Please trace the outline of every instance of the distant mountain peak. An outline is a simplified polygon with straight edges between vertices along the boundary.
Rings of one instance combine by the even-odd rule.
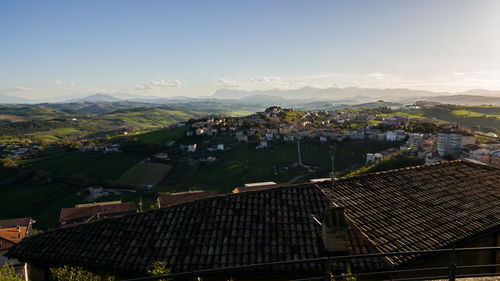
[[[85,97],[67,100],[66,99],[65,103],[84,102],[111,102],[120,101],[121,99],[115,97],[107,94],[97,93],[96,94],[90,95]]]

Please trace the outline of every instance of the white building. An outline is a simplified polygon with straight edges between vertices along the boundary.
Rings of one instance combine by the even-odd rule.
[[[469,157],[474,160],[482,162],[486,162],[485,159],[488,158],[491,151],[489,149],[485,148],[477,148],[479,149],[471,150],[469,153]]]
[[[364,139],[365,135],[365,134],[364,130],[360,130],[362,131],[350,131],[349,134],[349,138],[355,140],[360,140]]]
[[[473,144],[475,143],[474,135],[465,133],[461,133],[457,132],[458,133],[439,133],[437,143],[437,150],[440,157],[449,156],[455,155],[459,149],[461,149],[464,145]]]
[[[377,161],[382,159],[383,157],[383,155],[379,153],[371,154],[373,153],[369,153],[367,154],[366,155],[366,162],[364,163],[368,164],[375,163]]]
[[[387,131],[385,135],[386,137],[386,141],[400,141],[406,138],[407,134],[405,134],[404,130],[396,130],[392,131]]]
[[[190,152],[196,152],[197,145],[196,144],[192,144],[187,146],[187,151]]]
[[[255,147],[257,148],[256,149],[266,148],[268,144],[267,141],[261,141],[259,145]]]

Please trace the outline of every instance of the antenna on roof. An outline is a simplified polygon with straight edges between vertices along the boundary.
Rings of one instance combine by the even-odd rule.
[[[332,187],[334,187],[335,181],[334,182],[335,176],[335,167],[334,162],[335,146],[336,145],[332,144],[330,146],[331,165],[331,171]]]

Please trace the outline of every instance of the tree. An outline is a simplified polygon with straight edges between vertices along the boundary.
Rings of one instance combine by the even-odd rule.
[[[255,141],[258,142],[262,141],[262,136],[258,133],[257,132],[254,136]]]
[[[3,164],[2,166],[6,168],[17,168],[18,166],[16,162],[11,158],[6,158],[8,159],[2,159],[1,162]]]
[[[5,263],[0,269],[0,281],[23,281],[24,279],[22,275],[16,273],[14,267],[10,265],[7,263]]]

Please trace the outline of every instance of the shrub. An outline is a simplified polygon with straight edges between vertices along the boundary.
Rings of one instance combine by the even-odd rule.
[[[350,266],[347,267],[347,272],[340,275],[344,276],[338,280],[341,281],[357,281],[357,277],[356,276],[352,276],[352,272]],[[331,281],[337,281],[335,280],[337,279],[333,278],[333,274],[331,274],[332,278],[331,277]]]
[[[6,263],[1,267],[0,268],[0,281],[24,281],[24,279],[22,275],[16,273],[14,267],[10,265],[7,263]]]
[[[151,267],[148,271],[148,273],[152,276],[158,276],[167,275],[171,273],[171,271],[170,269],[166,267],[166,262],[165,262],[156,261],[152,263]],[[166,279],[161,279],[158,281],[166,281]]]
[[[50,269],[51,273],[51,278],[55,281],[113,281],[116,279],[112,276],[103,277],[96,275],[90,272],[84,270],[80,267],[62,266],[64,267],[52,268]]]

